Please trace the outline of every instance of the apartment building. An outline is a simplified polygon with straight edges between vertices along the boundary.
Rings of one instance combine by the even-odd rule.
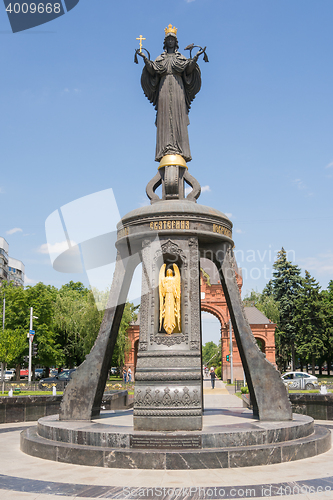
[[[5,281],[9,282],[13,282],[15,286],[24,286],[25,267],[23,262],[8,256],[9,246],[7,241],[2,237],[0,237],[0,286]]]

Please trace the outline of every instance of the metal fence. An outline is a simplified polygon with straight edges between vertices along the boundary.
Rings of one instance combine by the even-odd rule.
[[[26,380],[21,380],[19,381],[5,381],[3,385],[0,380],[0,395],[2,390],[2,389],[7,393],[11,388],[15,393],[15,389],[20,389],[20,391],[52,391],[53,386],[56,386],[57,391],[63,391],[67,385],[69,381],[65,380],[45,383],[40,383],[40,381],[31,381],[30,383]],[[126,384],[122,381],[107,381],[105,389],[105,392],[119,390],[124,390],[133,391],[135,385],[133,381]]]
[[[244,381],[242,380],[236,380],[235,378],[235,393],[241,391],[241,387],[245,386],[244,385]]]
[[[29,382],[25,380],[21,381],[5,381],[3,384],[0,380],[0,389],[4,388],[2,389],[5,391],[9,391],[10,389],[14,390],[18,388],[22,391],[36,391],[40,390],[38,386],[39,382],[37,381],[33,381],[29,383]]]

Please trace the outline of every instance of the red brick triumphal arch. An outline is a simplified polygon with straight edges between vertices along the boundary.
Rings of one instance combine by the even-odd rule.
[[[219,279],[218,271],[213,263],[205,258],[200,261],[201,267],[201,274],[200,278],[201,286],[201,310],[211,314],[219,320],[221,328],[222,370],[223,380],[230,378],[230,362],[226,362],[226,357],[230,352],[230,343],[229,324],[230,316],[226,301]],[[245,307],[245,314],[250,325],[253,334],[260,348],[265,354],[268,361],[275,365],[275,333],[276,325],[255,307]],[[131,345],[130,351],[126,357],[126,368],[130,368],[135,375],[139,337],[140,325],[140,314],[137,321],[131,325],[128,331],[129,340]],[[236,341],[232,331],[233,367],[233,374],[235,379],[243,379],[243,369]],[[239,292],[241,293],[243,282],[241,274],[239,270],[236,275]]]

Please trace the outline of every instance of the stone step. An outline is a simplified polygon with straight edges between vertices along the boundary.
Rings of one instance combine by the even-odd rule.
[[[213,469],[254,466],[282,463],[315,456],[328,451],[331,447],[331,435],[330,430],[316,425],[313,434],[305,437],[288,441],[246,446],[215,448],[177,449],[179,450],[163,449],[116,448],[83,445],[50,440],[38,435],[36,427],[28,428],[21,433],[21,450],[28,455],[59,462],[110,468],[141,469],[163,469],[167,470],[194,469]]]

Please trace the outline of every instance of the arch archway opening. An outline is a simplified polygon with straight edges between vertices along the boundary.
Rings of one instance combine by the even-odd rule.
[[[221,373],[222,369],[221,364],[222,359],[221,350],[221,324],[219,319],[211,313],[206,311],[201,311],[202,329],[202,371],[203,379],[209,378],[208,371],[213,365],[217,374],[218,378],[221,378]]]
[[[255,337],[255,339],[257,343],[260,350],[264,353],[266,353],[266,345],[265,340],[259,337]]]

